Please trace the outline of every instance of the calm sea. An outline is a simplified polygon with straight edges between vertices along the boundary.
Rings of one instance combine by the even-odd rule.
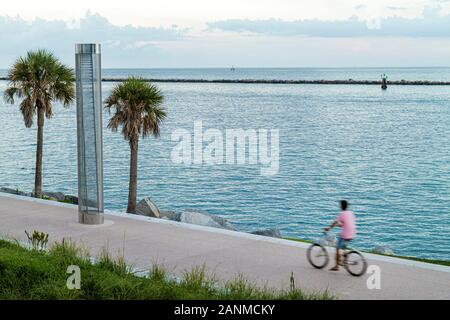
[[[370,249],[377,245],[388,245],[398,254],[450,260],[450,86],[392,86],[383,92],[378,86],[326,85],[221,84],[160,83],[169,117],[162,128],[161,138],[140,141],[138,198],[149,196],[164,210],[198,209],[227,217],[242,231],[274,227],[279,228],[285,236],[313,239],[338,213],[338,199],[347,198],[356,214],[359,234],[354,247]],[[170,154],[176,143],[171,141],[171,134],[176,129],[182,128],[193,132],[194,120],[202,120],[204,128],[280,129],[280,165],[278,174],[270,177],[260,175],[260,165],[195,165],[187,166],[171,163]],[[184,78],[223,79],[227,78],[266,79],[351,79],[377,80],[383,72],[392,80],[450,80],[450,68],[334,69],[237,69],[233,72],[228,69],[111,69],[103,71],[103,77],[125,77],[130,74],[154,78]],[[0,185],[29,191],[33,189],[36,128],[26,129],[17,106],[10,106],[0,100]],[[55,117],[45,123],[44,174],[44,189],[77,194],[75,107],[64,109],[56,104]],[[104,114],[105,205],[109,209],[124,210],[127,202],[129,147],[119,134],[114,134],[105,129],[108,115]],[[103,83],[104,98],[110,93],[114,83]],[[0,95],[8,83],[0,80]]]

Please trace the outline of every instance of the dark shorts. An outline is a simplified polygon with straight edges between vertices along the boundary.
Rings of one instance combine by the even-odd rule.
[[[339,249],[346,249],[347,245],[349,244],[352,239],[344,239],[341,237],[337,237],[336,248]]]

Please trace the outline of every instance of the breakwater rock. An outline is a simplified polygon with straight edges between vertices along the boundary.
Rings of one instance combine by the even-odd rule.
[[[211,79],[213,80],[205,79],[144,79],[145,81],[152,82],[162,82],[185,83],[213,83],[246,84],[317,84],[340,85],[380,85],[383,83],[379,80],[356,80],[352,79],[332,80],[290,80],[268,79]],[[417,80],[401,80],[397,81],[387,81],[388,85],[440,85],[450,85],[450,81],[439,81]],[[122,78],[105,78],[101,81],[108,82],[121,82],[127,79]]]
[[[251,234],[259,235],[276,238],[282,238],[282,236],[280,230],[275,228],[270,228],[272,229],[259,230],[251,232]]]
[[[382,245],[378,246],[374,247],[371,252],[376,254],[389,255],[394,255],[394,253],[392,249],[388,246]]]
[[[0,187],[0,192],[11,194],[23,196],[26,196],[31,197],[32,195],[32,193],[25,192],[18,189],[14,189],[5,187]]]
[[[163,211],[158,208],[156,204],[147,197],[145,197],[137,205],[137,214],[167,220],[197,225],[201,226],[205,226],[229,230],[238,231],[232,223],[226,219],[220,216],[207,213],[203,211],[191,209],[185,209],[178,212],[176,211]],[[252,234],[265,236],[278,238],[282,238],[280,230],[273,228],[269,229],[266,229],[249,232]]]
[[[144,81],[153,82],[182,83],[198,83],[247,84],[313,84],[336,85],[376,85],[380,86],[383,82],[380,80],[365,80],[343,79],[331,80],[326,79],[308,80],[292,80],[270,79],[181,79],[177,78],[169,79],[160,78],[160,79],[144,78]],[[387,81],[387,85],[392,85],[439,86],[446,86],[450,85],[450,81],[413,80],[395,80],[393,81]],[[126,78],[103,78],[102,82],[122,82],[126,80]],[[6,77],[0,77],[0,80],[6,81],[10,80]]]
[[[158,208],[154,202],[149,198],[145,196],[136,206],[136,214],[141,215],[158,218],[160,218],[160,212]]]
[[[78,205],[78,198],[77,196],[65,194],[61,192],[55,192],[43,191],[42,194],[42,199],[46,200],[50,200],[72,204]],[[25,192],[18,189],[14,189],[5,187],[0,187],[0,192],[17,195],[21,196],[32,197],[33,197],[33,193],[31,192]]]
[[[198,225],[218,228],[230,230],[235,230],[235,228],[230,224],[228,220],[216,215],[212,215],[201,211],[188,209],[181,212],[180,218],[180,222]]]

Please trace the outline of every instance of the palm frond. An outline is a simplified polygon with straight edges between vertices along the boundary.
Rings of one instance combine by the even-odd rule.
[[[116,131],[121,127],[122,134],[127,142],[137,138],[141,135],[145,137],[152,134],[156,137],[160,135],[160,128],[162,123],[166,116],[166,112],[162,107],[164,96],[158,87],[147,82],[140,78],[131,77],[114,87],[111,93],[105,101],[105,107],[112,116],[109,121],[108,126],[112,131]]]
[[[25,125],[28,129],[29,128],[33,125],[33,121],[36,110],[35,105],[35,101],[33,101],[32,97],[29,96],[22,100],[20,104],[20,110],[23,116]]]
[[[73,70],[59,62],[57,58],[50,52],[44,49],[40,49],[33,51],[29,51],[24,57],[19,57],[8,71],[8,75],[10,82],[4,93],[4,98],[7,103],[14,104],[15,98],[23,100],[20,104],[20,109],[24,117],[26,127],[31,126],[33,122],[32,118],[36,112],[34,109],[39,108],[43,108],[47,118],[51,118],[53,114],[52,103],[54,101],[61,102],[65,107],[69,106],[74,100],[74,86],[73,82],[74,78]]]

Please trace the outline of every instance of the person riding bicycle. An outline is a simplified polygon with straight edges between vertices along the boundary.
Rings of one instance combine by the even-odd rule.
[[[352,211],[347,210],[348,206],[348,202],[345,200],[341,200],[340,203],[341,208],[341,212],[333,223],[328,227],[323,230],[328,231],[336,226],[340,226],[342,229],[337,239],[336,246],[336,263],[334,267],[329,270],[333,271],[338,271],[340,258],[339,251],[341,249],[345,249],[349,241],[354,240],[356,233],[356,226],[355,219],[354,215]]]

